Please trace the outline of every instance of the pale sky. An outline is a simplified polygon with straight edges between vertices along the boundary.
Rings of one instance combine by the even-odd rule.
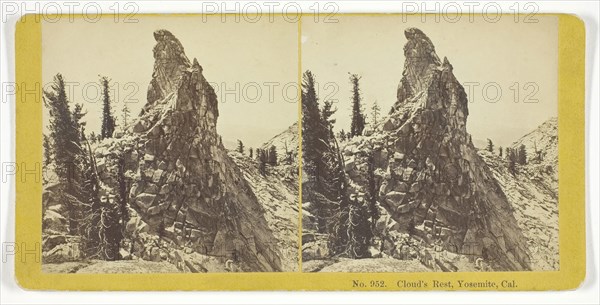
[[[316,76],[322,101],[327,97],[337,100],[336,130],[349,130],[351,110],[351,89],[348,72],[361,75],[360,85],[363,95],[363,102],[368,113],[373,102],[377,100],[384,114],[388,113],[396,98],[396,90],[402,75],[404,60],[403,47],[406,42],[404,30],[409,27],[418,27],[430,38],[441,60],[446,56],[454,68],[454,74],[465,87],[470,103],[467,129],[475,139],[484,140],[489,137],[498,145],[505,146],[534,129],[549,118],[557,115],[558,21],[556,17],[536,16],[538,23],[515,23],[512,16],[505,15],[496,23],[489,23],[478,17],[472,24],[465,15],[458,23],[448,23],[442,18],[438,23],[432,18],[423,23],[419,16],[405,17],[397,15],[381,15],[377,16],[337,16],[338,23],[315,22],[313,18],[302,18],[302,70],[310,69]],[[483,97],[483,86],[490,83],[487,90],[490,101],[496,96],[495,83],[503,92],[496,103],[487,102]],[[537,89],[532,99],[537,99],[537,103],[523,103],[526,96]],[[467,83],[480,83],[474,89],[474,95],[468,90]],[[519,96],[519,102],[515,103],[515,91]]]
[[[437,22],[432,18],[423,23],[419,17],[403,17],[399,15],[357,16],[337,15],[338,23],[315,23],[313,18],[304,17],[302,21],[302,70],[311,69],[318,79],[321,100],[328,98],[337,100],[337,129],[350,129],[350,87],[348,72],[362,75],[360,83],[367,112],[376,99],[385,115],[396,100],[396,90],[402,75],[404,60],[403,47],[406,42],[403,32],[407,27],[417,27],[424,31],[432,41],[440,58],[446,56],[454,67],[454,73],[470,95],[468,130],[476,140],[490,138],[498,145],[506,146],[557,113],[558,23],[556,17],[536,16],[538,23],[515,23],[511,16],[504,16],[498,23],[489,23],[477,18],[472,24],[465,16],[459,23]],[[257,23],[250,23],[243,19],[237,21],[230,15],[225,23],[219,16],[137,16],[138,23],[116,23],[108,16],[93,24],[77,18],[71,23],[66,17],[57,23],[44,22],[42,29],[42,66],[43,82],[48,83],[57,72],[62,73],[67,82],[74,82],[69,99],[83,104],[87,111],[88,131],[99,133],[101,108],[98,79],[100,74],[111,78],[114,89],[115,111],[118,116],[125,99],[134,116],[145,103],[147,87],[152,75],[153,63],[152,49],[155,43],[152,33],[157,29],[168,29],[181,41],[190,60],[197,58],[208,81],[214,84],[219,100],[218,131],[227,143],[241,139],[250,147],[256,147],[287,128],[298,119],[297,89],[298,57],[298,24],[281,20],[270,22],[266,17]],[[498,84],[503,93],[496,103],[485,102],[482,88],[487,84]],[[525,97],[537,90],[531,99],[537,99],[537,103],[523,103]],[[478,83],[473,94],[466,87],[470,84]],[[492,98],[495,94],[495,86],[489,86],[488,93]],[[516,82],[520,102],[515,103]],[[261,96],[256,98],[258,88]]]
[[[100,133],[102,105],[98,93],[100,75],[110,77],[114,89],[115,113],[118,117],[125,101],[136,117],[146,100],[146,93],[152,74],[154,60],[152,50],[155,43],[153,32],[158,29],[167,29],[180,40],[190,61],[196,57],[203,68],[203,74],[209,82],[213,83],[219,99],[218,131],[227,144],[240,139],[249,147],[257,147],[298,120],[297,86],[298,64],[298,47],[297,24],[277,19],[271,23],[266,17],[254,24],[242,19],[237,22],[232,15],[224,23],[220,16],[209,16],[204,19],[200,16],[136,16],[138,23],[115,23],[111,16],[106,16],[96,23],[90,23],[80,18],[70,22],[67,17],[56,23],[44,22],[42,28],[42,74],[44,84],[49,83],[55,74],[60,72],[67,82],[74,82],[69,98],[73,102],[83,103],[87,112],[88,132]],[[225,89],[229,93],[220,95]]]

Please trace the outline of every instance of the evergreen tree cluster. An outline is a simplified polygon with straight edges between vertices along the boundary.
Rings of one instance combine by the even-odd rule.
[[[278,158],[276,146],[272,145],[268,149],[264,149],[256,148],[256,158],[258,162],[259,168],[259,172],[263,175],[267,175],[266,169],[266,165],[277,166],[278,164]]]
[[[379,122],[380,113],[381,109],[376,100],[371,108],[371,117],[372,123],[371,121],[372,127],[375,127]]]
[[[287,141],[285,142],[284,143],[285,155],[282,161],[289,165],[296,164],[296,154],[294,148],[289,149]],[[296,147],[295,147],[296,149],[298,148]]]
[[[306,176],[302,184],[302,199],[304,203],[310,202],[313,207],[313,213],[316,218],[318,233],[325,234],[330,237],[328,243],[330,255],[343,255],[354,258],[360,258],[369,257],[368,247],[372,244],[374,223],[378,217],[378,211],[376,205],[376,197],[372,196],[367,199],[358,197],[354,194],[350,195],[344,170],[344,161],[337,142],[333,129],[335,109],[331,101],[324,101],[321,107],[315,88],[315,77],[310,70],[303,73],[302,90],[302,117],[303,169]],[[351,136],[361,135],[364,128],[364,118],[360,104],[360,93],[358,87],[358,76],[350,75],[354,93],[353,100],[353,118]],[[346,140],[346,134],[340,131],[340,140]],[[371,186],[375,188],[376,182]]]
[[[50,89],[44,91],[43,100],[49,112],[49,135],[44,135],[44,166],[52,166],[58,180],[58,189],[54,195],[60,202],[66,206],[68,223],[68,234],[81,237],[81,247],[84,257],[91,258],[109,260],[119,259],[119,251],[125,225],[129,219],[127,200],[128,189],[126,185],[123,166],[124,161],[120,162],[117,178],[119,185],[119,192],[116,201],[108,195],[101,195],[101,183],[90,143],[85,134],[85,123],[83,119],[86,114],[81,104],[75,104],[72,109],[66,93],[65,82],[61,74],[57,74]],[[115,123],[110,110],[110,99],[108,93],[108,82],[107,78],[102,78],[104,93],[103,101],[104,105],[102,131],[102,138],[111,137],[115,127]]]
[[[112,137],[116,127],[116,122],[112,112],[111,105],[110,96],[109,81],[107,77],[102,77],[101,79],[103,102],[103,118],[102,122],[101,135],[102,139],[110,138]]]
[[[517,164],[524,165],[528,163],[526,148],[526,146],[522,144],[517,149],[507,148],[506,149],[506,157],[509,164],[508,167],[511,172],[514,173],[516,168],[515,165]]]
[[[242,141],[238,139],[237,142],[237,152],[238,152],[243,155],[244,155],[245,151],[245,147]]]
[[[365,127],[365,121],[366,119],[363,113],[361,102],[362,98],[360,94],[359,82],[360,78],[357,74],[350,74],[350,81],[352,85],[352,107],[351,128],[350,132],[352,137],[362,135],[363,131]]]
[[[492,153],[494,152],[494,145],[491,139],[488,138],[487,140],[487,144],[486,149],[487,150]]]

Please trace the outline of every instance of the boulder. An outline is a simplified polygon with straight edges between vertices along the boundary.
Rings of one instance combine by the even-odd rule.
[[[67,219],[63,216],[54,210],[49,209],[45,211],[43,219],[43,225],[44,229],[53,231],[58,232],[66,232],[68,224],[67,223]]]
[[[42,253],[42,259],[43,263],[61,263],[66,262],[77,261],[81,259],[81,252],[79,247],[79,243],[63,243],[65,244],[60,244],[48,251]]]
[[[403,204],[404,200],[406,196],[406,193],[405,193],[393,191],[386,194],[385,199],[386,203],[391,207],[394,207],[394,209]]]
[[[309,212],[305,210],[302,210],[302,224],[303,232],[317,231],[317,225],[315,217]]]
[[[50,235],[48,236],[44,236],[42,242],[42,250],[44,251],[48,251],[55,248],[58,245],[67,243],[67,236],[63,235]]]
[[[156,200],[156,194],[143,193],[138,195],[135,199],[136,205],[141,208],[145,211],[153,205],[155,198]]]
[[[329,257],[329,250],[327,244],[327,239],[317,239],[314,241],[305,243],[302,247],[302,259],[305,260],[323,259]]]
[[[384,123],[383,127],[383,131],[391,131],[395,129],[396,129],[396,123],[394,122],[395,120],[394,118],[390,118]]]

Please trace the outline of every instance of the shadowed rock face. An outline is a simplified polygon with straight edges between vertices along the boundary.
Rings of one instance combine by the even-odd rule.
[[[463,88],[452,73],[453,67],[446,58],[440,62],[431,40],[420,30],[412,28],[405,31],[407,42],[404,48],[406,60],[402,78],[397,91],[397,99],[389,115],[372,135],[358,138],[347,143],[344,151],[347,165],[346,169],[357,192],[368,192],[365,170],[369,155],[373,156],[380,185],[378,196],[379,202],[399,225],[406,230],[414,224],[415,232],[431,242],[441,238],[449,251],[487,257],[495,270],[529,270],[529,263],[525,240],[512,213],[512,208],[491,172],[477,154],[466,130],[466,121],[468,114],[468,100]]]
[[[125,153],[127,163],[134,166],[127,169],[137,173],[132,182],[129,197],[131,205],[153,232],[165,235],[180,245],[187,245],[199,253],[226,258],[237,258],[245,271],[281,271],[279,254],[271,246],[277,243],[264,218],[264,211],[237,167],[227,155],[216,129],[218,114],[218,103],[214,91],[202,74],[202,68],[195,58],[191,63],[185,54],[183,47],[176,37],[166,30],[158,30],[154,34],[157,43],[153,50],[155,61],[153,76],[148,89],[147,102],[138,118],[124,137],[135,135],[135,147]]]

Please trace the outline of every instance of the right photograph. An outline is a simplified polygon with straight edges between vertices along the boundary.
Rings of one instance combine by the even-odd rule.
[[[464,16],[448,20],[452,16],[375,14],[369,15],[341,15],[325,20],[304,16],[301,21],[302,115],[302,272],[438,272],[559,271],[558,152],[558,17],[537,15],[534,20],[516,20],[514,16]]]

